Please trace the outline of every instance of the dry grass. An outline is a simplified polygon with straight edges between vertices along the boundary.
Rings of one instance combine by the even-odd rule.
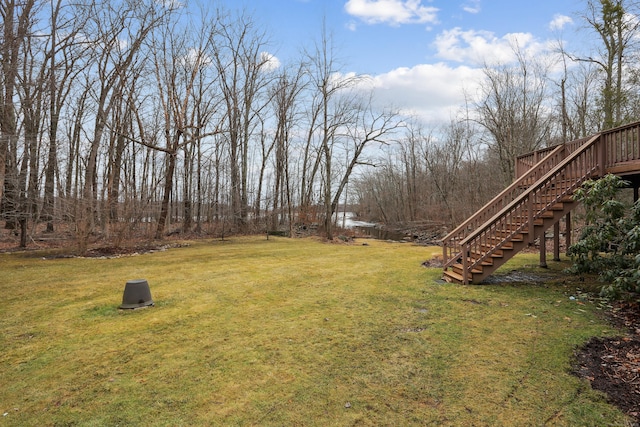
[[[419,266],[439,249],[381,242],[347,245],[325,244],[309,239],[254,237],[194,244],[190,247],[119,259],[44,259],[16,254],[0,255],[2,273],[0,315],[0,416],[0,426],[47,425],[113,426],[118,425],[192,426],[197,425],[479,425],[599,425],[624,424],[624,416],[569,372],[573,349],[592,335],[612,333],[594,314],[594,307],[569,300],[571,285],[549,284],[545,286],[518,284],[467,287],[437,283],[440,271]],[[125,281],[139,278],[148,279],[156,307],[140,310],[118,312]],[[523,255],[515,263],[533,263],[533,255]]]

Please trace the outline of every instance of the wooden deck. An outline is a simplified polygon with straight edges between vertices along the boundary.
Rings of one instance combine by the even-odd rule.
[[[640,121],[584,138],[523,155],[516,159],[516,178],[512,184],[481,209],[461,224],[443,239],[444,280],[464,284],[479,283],[521,250],[533,244],[536,239],[543,238],[549,228],[554,227],[556,239],[555,258],[558,248],[559,223],[565,217],[570,225],[570,213],[578,203],[572,200],[573,192],[589,179],[596,179],[610,173],[619,175],[632,182],[636,199],[640,182]],[[543,245],[541,261],[546,252]]]

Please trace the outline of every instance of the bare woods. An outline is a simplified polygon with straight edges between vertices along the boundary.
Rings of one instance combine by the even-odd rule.
[[[346,207],[365,219],[389,223],[429,221],[450,225],[461,221],[498,191],[513,177],[513,156],[556,142],[576,138],[623,120],[636,112],[631,80],[618,72],[633,62],[621,50],[630,51],[635,31],[619,14],[624,2],[595,1],[585,13],[585,22],[594,24],[594,44],[601,47],[600,56],[583,58],[563,52],[542,59],[513,46],[514,62],[487,65],[478,73],[480,88],[448,125],[429,126],[375,100],[370,77],[348,73],[328,30],[321,31],[315,43],[301,47],[297,60],[281,63],[268,32],[251,14],[177,2],[151,0],[129,1],[0,0],[0,11],[3,21],[0,48],[0,211],[5,229],[23,247],[46,233],[68,233],[82,253],[95,238],[118,244],[132,236],[156,240],[177,232],[220,235],[275,230],[286,232],[315,225],[326,238],[333,239],[336,213]]]

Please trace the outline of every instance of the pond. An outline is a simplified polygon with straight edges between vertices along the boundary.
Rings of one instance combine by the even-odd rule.
[[[407,236],[403,233],[398,231],[385,229],[379,224],[368,222],[355,220],[355,214],[351,212],[341,213],[338,214],[338,225],[344,228],[355,230],[359,235],[381,240],[390,240],[401,241],[405,240]]]

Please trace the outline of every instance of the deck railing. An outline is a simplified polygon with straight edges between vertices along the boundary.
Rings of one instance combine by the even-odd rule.
[[[503,209],[460,242],[463,267],[463,276],[466,283],[471,277],[471,272],[498,251],[516,235],[521,234],[526,230],[529,239],[533,239],[533,223],[553,206],[560,202],[564,197],[569,196],[586,180],[595,175],[598,170],[597,161],[600,136],[597,135],[582,145],[562,161]],[[462,254],[471,254],[463,257]]]
[[[610,130],[603,133],[604,139],[603,154],[605,171],[611,173],[628,172],[633,171],[637,172],[640,168],[638,164],[640,161],[640,123],[636,122],[631,124]]]
[[[559,146],[564,146],[566,156],[577,149],[583,144],[588,141],[591,137],[587,137],[556,145],[531,152],[517,157],[515,163],[516,180],[526,173],[542,159],[543,159]]]
[[[640,121],[609,130],[596,135],[545,149],[519,157],[516,162],[517,180],[475,214],[460,225],[443,239],[443,260],[445,269],[457,262],[462,263],[464,284],[471,280],[472,271],[513,240],[514,236],[526,234],[529,242],[533,242],[535,221],[541,219],[546,212],[569,196],[588,179],[602,176],[607,173],[640,173]]]
[[[471,233],[509,204],[526,190],[528,186],[534,183],[541,177],[558,164],[565,157],[565,150],[564,146],[556,146],[544,157],[543,161],[539,161],[534,167],[529,168],[524,174],[483,207],[448,234],[442,241],[443,247],[444,268],[448,267],[458,259],[462,249],[459,243]]]

